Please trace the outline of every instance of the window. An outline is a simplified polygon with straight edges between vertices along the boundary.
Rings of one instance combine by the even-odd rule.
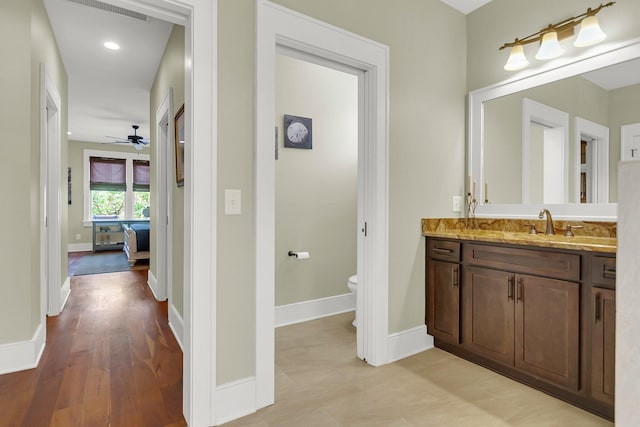
[[[133,181],[134,203],[134,218],[145,218],[149,217],[150,196],[150,166],[149,161],[143,160],[133,160]]]
[[[126,183],[126,159],[119,159],[99,157],[89,157],[90,171],[90,177],[89,184],[91,192],[91,218],[102,217],[109,218],[113,217],[124,218]]]
[[[141,154],[92,150],[84,150],[85,221],[89,223],[95,217],[126,219],[140,219],[149,217],[150,198],[150,167],[149,156]]]

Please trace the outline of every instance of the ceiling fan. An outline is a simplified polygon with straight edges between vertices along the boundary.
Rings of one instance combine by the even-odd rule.
[[[134,130],[134,135],[128,135],[126,139],[112,136],[107,136],[107,138],[111,138],[115,140],[114,142],[119,143],[128,143],[133,145],[136,150],[141,150],[149,145],[149,140],[144,139],[141,135],[137,135],[137,129],[139,129],[139,125],[131,125]]]

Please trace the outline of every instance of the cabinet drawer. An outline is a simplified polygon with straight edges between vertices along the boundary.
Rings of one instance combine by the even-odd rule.
[[[435,239],[428,239],[428,255],[430,258],[447,261],[460,262],[460,243],[451,241]]]
[[[572,254],[497,246],[474,244],[466,244],[463,250],[463,262],[479,265],[486,267],[553,278],[576,281],[580,281],[580,255]]]
[[[615,287],[616,275],[616,258],[593,256],[591,262],[591,280],[592,284],[603,285],[611,287]]]

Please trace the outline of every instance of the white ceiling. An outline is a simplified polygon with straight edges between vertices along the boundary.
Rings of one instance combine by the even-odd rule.
[[[484,5],[488,3],[493,0],[440,0],[443,2],[465,14],[467,14]]]
[[[70,140],[97,142],[113,142],[112,136],[124,138],[133,133],[132,124],[140,125],[139,134],[149,139],[150,91],[160,61],[172,28],[172,24],[148,17],[146,21],[91,7],[67,0],[44,0],[45,5],[68,76],[69,113],[68,126]],[[121,46],[121,50],[113,51],[103,47],[104,41],[114,41]],[[100,3],[93,0],[81,0],[86,3]]]
[[[640,83],[640,60],[633,60],[621,63],[584,74],[583,77],[606,90],[611,90]]]
[[[125,138],[133,132],[131,125],[136,124],[141,126],[137,133],[149,139],[150,91],[173,24],[148,17],[146,21],[83,5],[71,0],[43,0],[68,74],[69,108],[68,127],[70,140],[106,143],[114,141],[107,136]],[[637,78],[640,74],[640,60],[623,65],[616,73],[596,71],[584,76],[594,83],[608,90],[637,82]],[[440,0],[466,14],[492,0]],[[103,43],[108,40],[117,42],[122,47],[117,52],[103,48]],[[101,3],[95,0],[75,0],[87,3]]]

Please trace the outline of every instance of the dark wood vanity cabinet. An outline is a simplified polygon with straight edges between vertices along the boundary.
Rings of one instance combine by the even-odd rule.
[[[608,418],[613,416],[615,310],[615,256],[594,256],[590,253],[441,239],[427,237],[426,320],[428,333],[434,336],[436,346],[481,364]],[[438,249],[447,249],[448,259],[444,259],[445,252]]]
[[[615,318],[616,306],[615,287],[616,259],[612,257],[593,256],[590,269],[592,286],[591,290],[590,337],[590,370],[591,394],[592,398],[607,405],[613,406],[614,401],[615,357]]]
[[[514,366],[553,383],[574,390],[578,389],[579,371],[579,285],[575,283],[519,274],[511,274],[501,271],[482,268],[468,267],[465,271],[464,347],[483,356],[505,364]]]
[[[590,374],[591,382],[591,395],[594,399],[612,406],[614,402],[615,358],[615,290],[600,288],[592,288],[593,314],[593,323],[591,327],[591,344],[590,352],[591,370]]]
[[[460,258],[459,243],[443,241],[432,240],[428,250],[427,270],[429,286],[427,290],[427,298],[426,323],[428,327],[428,333],[443,341],[458,345],[460,336],[460,267],[459,262]]]

